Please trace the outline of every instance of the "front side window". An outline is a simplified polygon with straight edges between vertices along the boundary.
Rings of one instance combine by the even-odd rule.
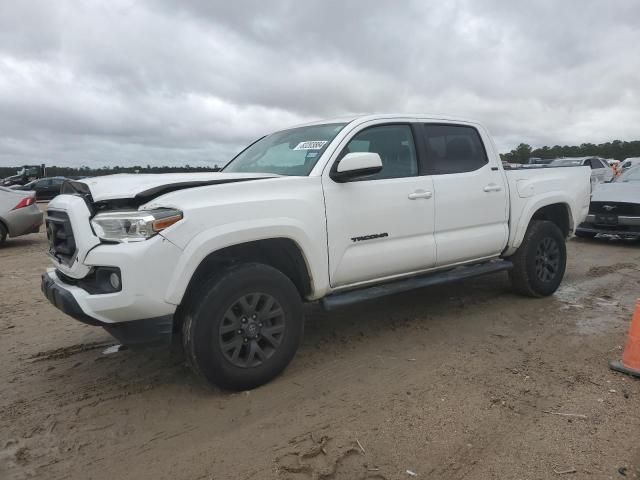
[[[433,174],[451,174],[475,171],[488,163],[487,157],[480,136],[475,128],[466,126],[424,124],[424,130],[428,164]]]
[[[416,152],[411,129],[409,125],[384,125],[365,129],[355,135],[341,153],[341,157],[349,153],[360,152],[369,152],[376,153],[380,156],[383,167],[380,172],[364,178],[368,180],[409,177],[418,175],[418,170]]]
[[[248,147],[234,158],[222,171],[226,172],[268,173],[281,175],[304,176],[309,174],[326,148],[346,124],[342,123],[317,125],[295,128],[274,133],[264,137]]]

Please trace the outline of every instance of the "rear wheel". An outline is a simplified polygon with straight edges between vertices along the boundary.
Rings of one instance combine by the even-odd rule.
[[[8,233],[6,228],[3,223],[0,222],[0,246],[1,246],[5,243]]]
[[[536,297],[548,296],[554,293],[561,283],[566,267],[566,248],[565,239],[561,231],[554,223],[547,221],[532,221],[527,230],[523,242],[511,259],[515,267],[510,272],[510,277],[513,288],[519,293],[529,296]]]
[[[193,369],[207,381],[222,388],[236,390],[251,389],[268,382],[282,372],[294,356],[302,337],[303,329],[302,303],[299,293],[289,278],[270,266],[253,263],[232,267],[211,279],[197,295],[198,299],[186,316],[183,328],[183,343],[186,356]]]

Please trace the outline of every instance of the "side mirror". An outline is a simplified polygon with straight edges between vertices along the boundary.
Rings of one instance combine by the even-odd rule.
[[[346,155],[339,161],[337,165],[332,171],[330,175],[333,180],[339,183],[346,182],[361,177],[374,174],[380,172],[383,167],[381,159],[377,153],[371,152],[353,152]]]

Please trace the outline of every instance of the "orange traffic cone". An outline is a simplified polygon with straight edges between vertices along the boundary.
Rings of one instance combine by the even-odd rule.
[[[629,331],[627,340],[621,361],[614,361],[610,363],[610,367],[614,370],[634,376],[640,377],[640,298],[636,305],[636,306]]]

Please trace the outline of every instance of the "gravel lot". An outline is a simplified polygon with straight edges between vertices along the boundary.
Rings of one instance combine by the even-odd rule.
[[[163,479],[407,479],[415,472],[418,478],[455,479],[640,478],[640,381],[609,371],[608,361],[619,358],[636,297],[640,296],[640,245],[621,242],[571,240],[569,247],[569,270],[561,290],[551,298],[535,300],[511,295],[505,274],[395,296],[328,314],[312,306],[308,310],[305,342],[291,366],[279,379],[255,391],[233,394],[205,389],[179,360],[163,351],[124,351],[105,356],[103,350],[115,342],[101,329],[80,324],[50,306],[39,291],[40,274],[47,265],[45,235],[40,234],[9,241],[0,258],[0,478]]]

